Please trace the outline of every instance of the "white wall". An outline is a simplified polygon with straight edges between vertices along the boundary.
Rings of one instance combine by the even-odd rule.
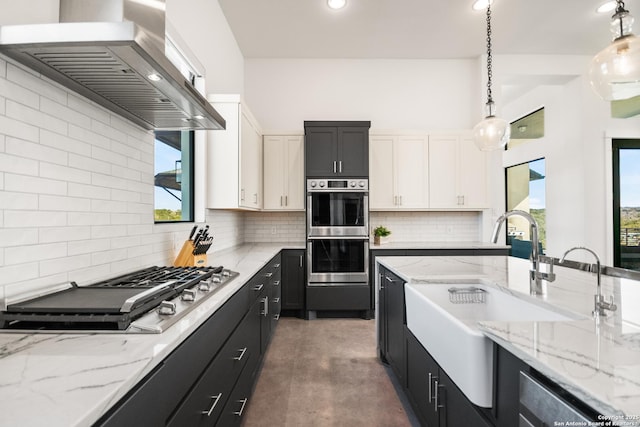
[[[262,127],[267,130],[302,130],[304,120],[371,120],[373,128],[384,129],[451,130],[472,128],[480,113],[477,108],[480,91],[476,60],[411,60],[279,59],[247,59],[245,63],[245,99]]]
[[[205,68],[206,76],[206,93],[244,93],[244,59],[230,28],[226,20],[217,0],[166,0],[166,18],[172,27],[179,32],[180,36],[188,44],[188,48],[193,52]]]

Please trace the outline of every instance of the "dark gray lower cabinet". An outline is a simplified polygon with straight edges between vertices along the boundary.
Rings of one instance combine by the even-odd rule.
[[[379,301],[380,323],[380,345],[383,358],[392,368],[403,386],[405,385],[405,379],[406,375],[405,368],[405,339],[404,334],[406,322],[404,296],[404,281],[387,269],[380,267],[379,271],[380,289]]]
[[[136,426],[231,426],[240,424],[242,414],[249,400],[262,358],[275,328],[280,312],[280,272],[281,266],[280,255],[277,255],[236,293],[129,393],[94,425],[107,427]]]
[[[493,415],[495,418],[497,427],[506,427],[517,426],[519,421],[519,412],[520,408],[519,399],[519,372],[529,373],[529,366],[524,362],[505,349],[494,343],[494,373],[495,377],[494,386],[494,404],[492,410]]]
[[[468,426],[481,427],[489,427],[493,424],[470,402],[407,328],[405,334],[407,342],[407,394],[417,415],[423,424],[429,427],[435,426],[448,427]]]
[[[305,307],[305,251],[301,249],[299,250],[283,250],[282,253],[282,310],[292,310],[299,311],[300,318]]]

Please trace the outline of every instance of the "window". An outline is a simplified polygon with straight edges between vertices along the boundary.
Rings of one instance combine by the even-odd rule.
[[[536,220],[538,224],[538,230],[541,254],[546,247],[545,192],[545,158],[506,168],[506,198],[507,210],[520,210],[530,213]],[[511,246],[510,255],[522,258],[529,258],[531,251],[530,223],[521,217],[514,216],[507,219],[507,243]]]
[[[193,165],[194,131],[156,131],[155,136],[155,146],[154,183],[155,187],[154,198],[154,216],[155,222],[188,222],[194,219],[193,208],[194,192]]]
[[[544,107],[543,107],[511,123],[511,138],[507,145],[507,149],[511,149],[534,139],[538,139],[544,137]]]
[[[640,140],[613,140],[613,190],[614,266],[636,270],[640,270]]]

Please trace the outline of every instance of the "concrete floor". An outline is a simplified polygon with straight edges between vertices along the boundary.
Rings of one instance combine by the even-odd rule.
[[[399,427],[411,425],[394,387],[384,367],[376,356],[375,320],[349,319],[318,319],[309,321],[295,318],[281,318],[265,358],[264,364],[253,395],[247,407],[242,427],[319,426],[334,426]]]

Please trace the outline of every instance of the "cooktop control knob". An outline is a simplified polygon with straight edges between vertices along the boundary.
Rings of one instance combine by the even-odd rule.
[[[320,181],[319,184],[320,187],[323,188],[325,187],[325,183],[324,181]]]
[[[212,283],[221,283],[221,279],[220,275],[214,274],[216,275],[212,275],[211,280]]]
[[[365,184],[365,182],[363,181],[359,181],[358,185],[360,186],[358,187],[364,188]]]
[[[209,292],[211,289],[211,282],[208,281],[208,280],[204,280],[200,282],[198,286],[198,290],[204,292]]]
[[[317,184],[315,181],[311,181],[310,183],[310,187],[315,188]]]
[[[354,188],[356,186],[356,182],[354,181],[350,181],[349,184],[350,187]]]
[[[174,315],[176,312],[176,304],[170,301],[162,301],[159,307],[159,314],[164,315]]]
[[[192,289],[185,289],[181,294],[181,299],[184,301],[190,302],[195,301],[196,297],[196,291]]]
[[[229,277],[230,275],[230,271],[228,270],[223,270],[222,272],[222,276],[225,277]]]

